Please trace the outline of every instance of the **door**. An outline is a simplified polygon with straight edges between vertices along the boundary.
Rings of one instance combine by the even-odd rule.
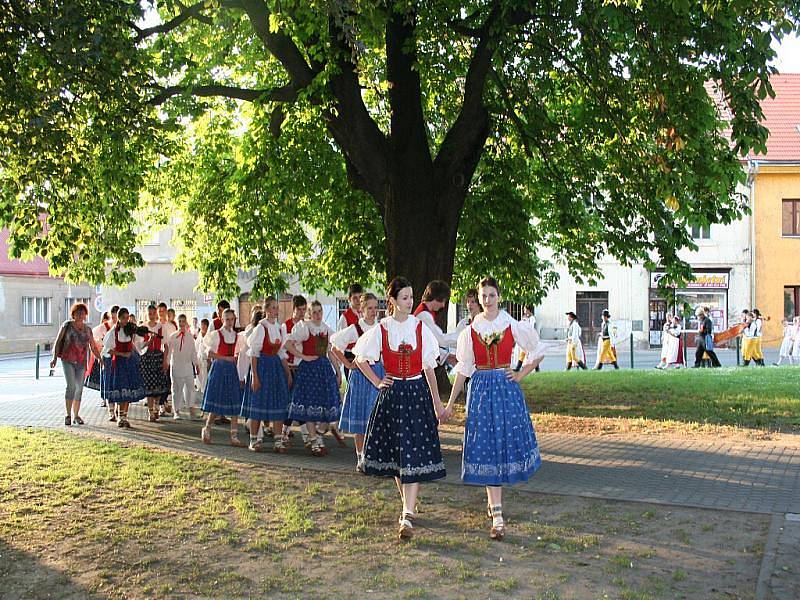
[[[576,311],[582,331],[581,340],[584,345],[595,345],[601,331],[602,315],[602,311],[608,308],[608,292],[576,292]]]

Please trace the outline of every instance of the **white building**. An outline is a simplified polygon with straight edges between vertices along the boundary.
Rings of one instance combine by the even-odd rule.
[[[552,291],[535,310],[537,324],[544,339],[561,338],[566,326],[566,311],[575,311],[583,330],[584,343],[595,343],[599,334],[600,314],[606,307],[622,330],[632,332],[637,347],[658,347],[661,343],[661,331],[666,314],[673,310],[677,302],[679,312],[683,312],[684,303],[689,305],[692,313],[697,306],[708,306],[717,331],[725,329],[737,321],[741,310],[751,305],[751,229],[750,216],[746,215],[740,220],[728,225],[713,224],[709,228],[693,227],[692,236],[699,249],[695,251],[682,251],[679,256],[693,267],[694,280],[687,283],[686,288],[674,290],[664,298],[657,285],[663,271],[650,272],[641,264],[626,268],[613,259],[602,260],[600,266],[603,277],[593,286],[579,284],[561,266],[558,288]],[[686,324],[688,328],[696,327],[693,319]],[[747,188],[741,188],[741,193],[747,193]]]

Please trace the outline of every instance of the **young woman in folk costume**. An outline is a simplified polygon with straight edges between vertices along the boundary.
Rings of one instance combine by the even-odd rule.
[[[455,370],[457,374],[446,410],[445,419],[451,416],[455,400],[462,391],[466,378],[472,378],[467,394],[466,418],[463,444],[462,481],[470,485],[486,485],[488,513],[492,520],[490,535],[491,539],[502,540],[505,530],[502,508],[502,486],[527,481],[540,466],[541,460],[536,438],[524,396],[518,382],[535,368],[539,335],[530,323],[517,321],[499,307],[500,289],[493,277],[485,277],[478,286],[483,311],[459,337],[456,354],[458,361]],[[515,344],[521,346],[527,356],[520,371],[511,370],[511,359]]]
[[[111,311],[104,312],[100,323],[92,329],[92,335],[98,348],[102,348],[104,338],[106,334],[116,323],[117,314],[119,307],[115,306],[111,308],[114,312],[112,321]],[[102,375],[102,358],[96,358],[92,355],[90,357],[85,379],[84,386],[91,389],[100,391],[101,387]],[[107,407],[107,402],[101,398],[101,407]]]
[[[304,320],[308,309],[306,297],[299,295],[294,295],[292,298],[292,316],[284,322],[281,326],[282,339],[287,340],[296,325]],[[294,344],[284,345],[287,355],[287,361],[293,380],[295,376],[297,368],[302,360],[293,353]],[[287,417],[283,424],[283,428],[281,434],[283,447],[288,448],[290,444],[290,440],[293,436],[292,425],[295,421]],[[307,449],[311,449],[306,422],[298,422],[303,439],[304,444]]]
[[[306,422],[312,453],[316,456],[321,456],[327,453],[323,440],[317,429],[317,423],[326,424],[338,420],[340,412],[340,401],[339,388],[341,384],[341,376],[337,360],[330,350],[329,342],[332,331],[329,326],[322,321],[323,315],[322,305],[316,300],[310,304],[309,319],[296,324],[287,340],[287,345],[291,344],[295,355],[302,360],[296,371],[288,413],[288,419]]]
[[[168,376],[168,371],[164,367],[164,354],[163,349],[165,340],[173,331],[172,326],[166,322],[162,323],[158,319],[156,305],[150,305],[147,310],[148,318],[144,325],[149,331],[144,340],[146,344],[141,359],[141,373],[144,381],[150,422],[158,421],[160,414],[159,403],[164,396],[170,394],[170,382]]]
[[[263,302],[267,317],[260,320],[253,329],[248,339],[249,350],[247,354],[251,363],[250,372],[246,382],[240,416],[249,419],[250,438],[249,449],[256,452],[261,451],[262,447],[258,437],[259,427],[262,422],[272,422],[273,432],[280,432],[288,411],[289,394],[292,378],[287,361],[286,351],[283,347],[285,342],[278,319],[279,308],[276,298],[270,297]],[[286,453],[282,437],[279,433],[274,436],[274,452]]]
[[[795,333],[793,325],[790,325],[788,319],[782,319],[783,337],[779,352],[779,357],[777,362],[772,364],[775,366],[780,366],[784,359],[788,360],[789,364],[792,364],[793,360],[792,355],[792,350],[794,343],[794,337]]]
[[[138,401],[146,397],[140,366],[140,357],[137,346],[144,344],[143,339],[136,335],[136,324],[129,320],[129,310],[121,307],[118,312],[117,325],[108,331],[104,339],[102,355],[104,362],[102,376],[101,394],[107,403],[118,406],[116,411],[118,428],[131,428],[127,416],[129,403]]]
[[[420,482],[435,480],[445,477],[446,473],[442,458],[438,433],[438,422],[445,419],[445,410],[440,400],[434,371],[439,353],[438,343],[428,327],[410,313],[413,307],[413,292],[409,280],[397,276],[389,283],[387,297],[392,313],[360,337],[354,348],[357,366],[379,391],[367,428],[364,446],[363,472],[368,475],[394,477],[401,495],[402,510],[399,522],[399,538],[406,539],[412,538],[414,513]],[[385,370],[383,377],[371,366],[382,362]]]
[[[334,334],[331,339],[333,353],[349,372],[345,397],[339,424],[339,430],[354,434],[357,459],[356,469],[363,473],[363,455],[364,441],[368,420],[374,406],[378,393],[377,389],[347,356],[347,348],[352,349],[360,337],[377,325],[378,299],[373,293],[364,293],[359,301],[363,316],[355,323]],[[371,366],[381,380],[385,374],[382,364],[379,361]],[[349,353],[354,360],[355,354]]]
[[[223,325],[219,330],[211,331],[203,338],[203,343],[206,348],[208,357],[213,361],[207,380],[202,408],[206,415],[206,425],[202,428],[201,437],[203,443],[210,444],[212,428],[216,414],[230,418],[230,444],[237,447],[245,447],[238,437],[238,419],[242,404],[242,399],[239,375],[237,369],[237,361],[240,352],[244,351],[244,342],[234,329],[236,318],[235,312],[229,308],[223,311]]]

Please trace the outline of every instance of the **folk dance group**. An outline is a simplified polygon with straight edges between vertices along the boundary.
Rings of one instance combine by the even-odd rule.
[[[536,437],[519,381],[538,366],[545,353],[531,321],[517,321],[500,308],[500,286],[489,276],[467,295],[470,315],[449,335],[435,324],[435,313],[444,307],[451,293],[445,282],[431,281],[415,311],[411,283],[397,276],[387,288],[388,316],[377,320],[378,299],[355,284],[349,290],[350,305],[334,333],[323,321],[322,305],[314,300],[309,307],[302,296],[293,297],[293,317],[280,325],[277,300],[270,298],[254,310],[248,327],[237,333],[235,314],[223,300],[212,324],[204,319],[196,333],[182,314],[172,323],[166,306],[149,307],[147,322],[136,326],[125,308],[112,309],[107,319],[91,332],[85,322],[89,310],[82,303],[74,306],[57,339],[54,355],[62,360],[67,381],[67,424],[83,423],[78,414],[83,383],[97,385],[119,427],[129,428],[128,405],[146,398],[151,421],[171,411],[177,419],[186,407],[194,417],[199,408],[206,414],[200,439],[210,444],[213,424],[222,416],[230,420],[230,443],[242,447],[237,435],[239,417],[249,421],[250,451],[261,451],[264,430],[272,428],[275,452],[286,453],[293,423],[304,424],[309,450],[317,457],[326,454],[322,434],[329,424],[354,435],[358,470],[364,474],[395,478],[402,505],[398,534],[401,539],[411,538],[420,483],[445,477],[438,427],[452,417],[455,399],[466,389],[466,420],[463,438],[462,480],[467,484],[486,486],[491,539],[502,540],[506,529],[502,511],[502,487],[529,480],[541,463]],[[433,368],[446,362],[454,365],[455,381],[446,405],[440,397]],[[340,401],[341,366],[349,381],[342,406]],[[524,352],[517,370],[511,368],[515,346]],[[85,372],[89,352],[93,358],[88,376]],[[203,401],[195,406],[195,385]]]

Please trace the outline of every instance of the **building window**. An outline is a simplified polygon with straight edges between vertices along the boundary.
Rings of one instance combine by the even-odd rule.
[[[51,310],[51,298],[47,297],[22,297],[22,324],[34,326],[39,325],[52,325]]]
[[[150,305],[156,305],[160,302],[158,300],[144,299],[136,299],[136,307],[134,316],[137,322],[146,322],[148,317],[148,310],[147,310]]]
[[[800,316],[800,286],[788,286],[784,288],[784,316],[790,318],[796,316]]]
[[[702,239],[710,239],[710,225],[701,226],[699,225],[692,225],[691,230],[691,234],[692,238],[697,240]]]
[[[183,314],[186,316],[190,326],[193,318],[197,316],[197,303],[195,299],[180,299],[172,298],[170,301],[170,307],[174,309],[176,313],[176,320],[179,315]]]
[[[784,199],[782,202],[782,235],[787,236],[800,236],[800,199]]]
[[[343,313],[349,308],[349,299],[345,298],[339,298],[336,305],[337,309],[336,314],[337,324]],[[376,319],[379,320],[387,316],[387,300],[379,298],[378,301],[378,307]]]
[[[73,305],[77,303],[82,303],[86,305],[89,311],[86,318],[86,322],[89,323],[91,322],[91,308],[92,306],[90,298],[82,297],[76,298],[66,297],[64,304],[64,313],[65,319],[70,319],[70,310]]]

